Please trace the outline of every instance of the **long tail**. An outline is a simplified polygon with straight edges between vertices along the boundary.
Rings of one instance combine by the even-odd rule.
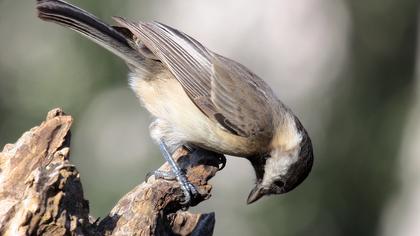
[[[92,40],[105,48],[120,57],[128,63],[135,66],[141,66],[142,62],[144,58],[136,49],[132,47],[132,39],[126,36],[93,15],[77,7],[63,1],[57,0],[37,0],[38,17],[43,20],[56,23],[68,27]]]

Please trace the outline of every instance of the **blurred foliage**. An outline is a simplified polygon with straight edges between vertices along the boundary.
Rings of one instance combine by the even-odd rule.
[[[281,232],[271,230],[271,235],[377,235],[382,212],[391,195],[399,191],[397,173],[399,148],[401,144],[402,132],[413,101],[415,78],[415,67],[419,1],[347,1],[351,15],[353,29],[351,42],[349,66],[331,88],[331,93],[327,95],[333,101],[327,129],[323,130],[324,141],[314,140],[317,159],[308,186],[299,195],[291,193],[282,204],[289,205],[280,219],[275,209],[276,205],[266,205],[251,219],[260,219],[266,227],[277,225]],[[316,210],[315,220],[309,225],[301,225],[301,221],[306,222],[308,212],[312,213]]]
[[[379,221],[389,198],[399,190],[399,183],[396,174],[396,169],[402,133],[413,98],[415,78],[414,73],[416,56],[419,0],[396,1],[346,0],[351,22],[350,54],[347,60],[347,66],[329,88],[327,93],[318,94],[308,102],[308,106],[326,99],[330,101],[329,113],[321,117],[326,126],[318,133],[312,133],[316,159],[313,172],[303,186],[280,198],[270,199],[246,212],[246,224],[265,235],[378,235]],[[10,35],[19,35],[22,30],[30,30],[25,23],[35,21],[33,6],[26,1],[2,0],[0,4],[0,47],[3,51],[0,55],[0,144],[14,141],[28,128],[40,122],[48,110],[57,106],[64,106],[64,110],[77,117],[86,112],[91,101],[102,92],[115,87],[127,87],[125,78],[127,70],[123,62],[87,40],[64,29],[48,26],[52,29],[66,35],[66,42],[58,42],[53,45],[35,45],[30,39],[22,38],[18,41],[12,41]],[[108,192],[97,191],[91,194],[99,202],[93,209],[98,214],[104,214],[123,193],[139,180],[130,175],[128,184]],[[74,1],[105,19],[115,14],[113,10],[123,14],[126,0],[105,4],[101,1],[80,1]],[[31,47],[52,47],[62,51],[62,57],[48,60],[61,61],[62,68],[36,68],[38,61],[48,57],[49,52],[35,56],[31,55]],[[40,79],[46,72],[59,75],[65,72],[64,78],[50,82],[26,79],[36,74]],[[138,16],[150,14],[147,10],[156,7],[149,1],[142,1],[142,8],[138,10]],[[16,27],[6,20],[19,12],[22,16],[22,22],[18,22]],[[66,58],[69,53],[66,44],[77,45],[77,57]],[[74,64],[79,64],[93,72],[87,73],[72,70]],[[95,165],[94,159],[80,160],[88,169]],[[147,164],[139,175],[152,166],[156,166],[160,160],[156,157],[154,162]],[[16,60],[18,53],[29,59],[23,62]],[[91,188],[102,183],[100,179],[87,185]],[[36,27],[47,27],[43,22],[37,22]],[[58,36],[51,34],[48,39],[52,40]],[[120,184],[116,183],[106,183],[113,187]],[[76,118],[75,130],[79,126]]]

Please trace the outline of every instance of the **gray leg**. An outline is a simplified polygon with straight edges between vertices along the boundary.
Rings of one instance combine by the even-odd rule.
[[[173,158],[166,145],[163,141],[159,141],[159,147],[162,154],[165,159],[169,164],[171,168],[173,175],[177,180],[179,182],[185,198],[183,202],[181,203],[184,205],[189,205],[193,197],[195,197],[198,193],[194,185],[189,182],[180,168],[176,162]],[[165,178],[170,178],[171,176],[172,175],[162,174]]]

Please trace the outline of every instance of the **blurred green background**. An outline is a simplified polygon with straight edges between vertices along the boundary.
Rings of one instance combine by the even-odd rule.
[[[120,15],[135,20],[157,20],[184,31],[214,51],[241,62],[263,78],[273,87],[279,97],[295,111],[311,135],[315,152],[314,168],[308,179],[294,191],[284,195],[270,197],[248,206],[245,200],[254,180],[251,166],[243,159],[229,157],[227,168],[215,177],[213,197],[192,210],[216,212],[216,235],[420,235],[420,157],[420,105],[418,97],[419,61],[419,0],[305,0],[299,1],[271,0],[262,2],[254,0],[172,0],[130,0],[116,1],[106,0],[76,1],[72,2],[110,22],[111,16]],[[67,29],[37,19],[33,1],[0,0],[0,145],[15,142],[22,133],[41,122],[51,108],[61,107],[75,118],[72,140],[72,161],[77,165],[93,215],[103,217],[124,194],[143,180],[147,172],[156,169],[163,161],[156,147],[149,138],[148,126],[152,118],[139,104],[127,84],[127,69],[123,62],[103,49]]]

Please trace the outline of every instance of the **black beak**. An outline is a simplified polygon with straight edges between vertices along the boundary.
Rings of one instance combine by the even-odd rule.
[[[249,195],[247,200],[247,204],[250,204],[258,200],[265,195],[265,192],[262,186],[258,184],[251,190],[251,191]]]

